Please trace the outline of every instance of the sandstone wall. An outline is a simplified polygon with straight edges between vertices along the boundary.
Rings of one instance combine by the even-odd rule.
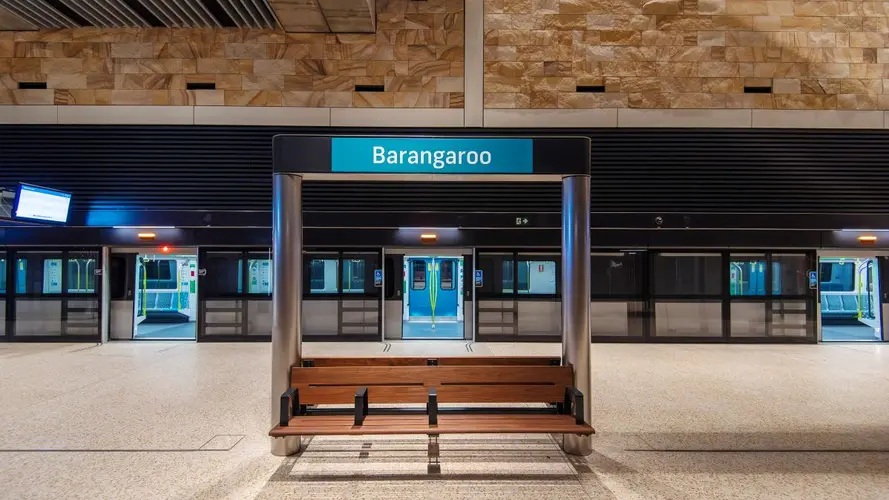
[[[490,108],[741,108],[889,110],[889,17],[889,3],[864,1],[722,0],[485,0],[485,107]],[[605,85],[603,93],[577,93],[576,85]],[[744,86],[772,86],[772,94],[745,93]]]
[[[0,32],[0,104],[189,105],[334,107],[463,108],[464,27],[463,0],[428,0],[420,3],[407,0],[378,0],[377,33],[368,35],[286,34],[282,32],[232,29],[208,30],[170,29],[136,30],[79,29],[32,32]],[[47,83],[48,90],[18,90],[19,81]],[[190,82],[214,82],[217,90],[185,90]],[[384,92],[356,92],[355,85],[384,85]]]

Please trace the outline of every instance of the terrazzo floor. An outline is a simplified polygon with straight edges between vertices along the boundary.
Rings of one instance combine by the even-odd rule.
[[[0,498],[5,499],[360,499],[645,499],[888,499],[889,487],[889,345],[593,345],[593,425],[598,429],[592,456],[581,458],[563,456],[551,436],[447,436],[434,443],[423,437],[314,438],[299,456],[284,459],[268,454],[270,344],[259,343],[236,344],[127,342],[102,345],[38,344],[0,344]],[[557,355],[560,348],[554,344],[476,344],[408,341],[394,344],[383,354],[384,344],[305,344],[306,355]]]

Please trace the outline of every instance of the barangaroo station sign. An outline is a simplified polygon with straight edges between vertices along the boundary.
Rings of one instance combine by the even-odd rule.
[[[378,138],[334,137],[331,141],[331,171],[357,173],[388,173],[487,174],[533,174],[533,140],[524,138],[469,139],[465,138]]]
[[[504,180],[514,180],[518,177],[531,176],[536,180],[557,180],[566,175],[590,174],[590,138],[581,136],[533,136],[452,135],[430,136],[384,134],[340,135],[313,135],[283,134],[274,137],[273,144],[274,173],[302,173],[309,179],[348,180],[357,176],[400,175],[402,180],[409,181],[411,175],[417,175],[416,180],[428,180],[431,174],[434,178],[445,179],[451,174],[455,180],[461,180],[466,176],[480,176],[487,180],[495,180],[502,175]]]

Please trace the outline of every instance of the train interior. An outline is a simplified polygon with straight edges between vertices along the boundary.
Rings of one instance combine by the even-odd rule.
[[[193,255],[169,255],[141,254],[136,257],[136,272],[133,338],[143,340],[173,339],[180,340],[194,340],[196,336],[197,302],[197,257]]]
[[[404,280],[402,330],[402,339],[462,339],[464,335],[464,310],[463,297],[464,263],[462,256],[435,255],[433,256],[407,256],[403,257]]]
[[[822,341],[882,341],[878,258],[872,257],[822,257],[819,262],[819,287],[820,291],[822,336]]]

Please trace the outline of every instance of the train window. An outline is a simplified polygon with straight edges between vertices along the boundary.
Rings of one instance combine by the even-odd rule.
[[[808,289],[808,270],[809,268],[807,256],[802,254],[772,254],[772,295],[780,295],[801,296],[806,294]],[[826,277],[823,273],[820,280],[824,282]]]
[[[247,278],[248,282],[247,289],[247,293],[252,294],[266,295],[270,296],[272,293],[272,260],[265,255],[261,258],[253,258],[254,254],[248,254],[247,265]]]
[[[322,259],[312,259],[309,263],[310,293],[315,294],[333,294],[337,293],[338,260],[335,258],[324,258]]]
[[[178,284],[177,275],[177,261],[174,259],[166,259],[162,258],[156,259],[147,258],[143,262],[145,272],[142,285],[144,290],[175,290]]]
[[[721,295],[722,271],[722,258],[720,254],[685,254],[663,253],[655,256],[653,267],[654,281],[654,293],[658,296],[712,296]]]
[[[424,260],[412,260],[412,276],[411,280],[412,286],[412,290],[426,290],[426,264]]]
[[[45,295],[62,293],[62,265],[61,252],[56,253],[42,252],[20,252],[16,261],[16,294],[24,294]]]
[[[503,260],[501,264],[501,274],[502,278],[501,281],[502,285],[501,290],[503,294],[510,294],[514,293],[514,264],[513,260]]]
[[[202,256],[202,267],[207,271],[201,281],[202,293],[207,297],[224,297],[238,294],[242,292],[242,281],[241,252],[228,251],[230,252],[208,252]],[[148,278],[151,279],[153,271],[150,266],[145,266],[148,273]],[[166,268],[160,271],[166,273]]]
[[[519,260],[518,265],[518,294],[533,295],[555,295],[557,292],[557,279],[556,262],[551,260]]]
[[[642,254],[635,252],[617,252],[613,253],[591,254],[591,295],[595,297],[604,297],[638,295],[642,293]]]
[[[110,295],[112,300],[122,300],[126,298],[127,294],[128,279],[127,264],[127,257],[120,254],[112,254],[110,258],[109,267],[110,275],[109,280],[111,288]]]
[[[732,254],[729,264],[730,296],[762,296],[766,294],[766,266],[765,255],[759,254]]]
[[[7,264],[6,266],[7,259],[6,254],[0,251],[0,294],[6,294],[7,276]]]
[[[91,294],[96,293],[96,276],[95,272],[97,267],[98,257],[98,252],[72,252],[67,259],[66,286],[68,293],[79,294]]]
[[[450,260],[445,260],[440,263],[440,272],[439,276],[440,282],[440,290],[454,290],[454,261]]]
[[[364,293],[365,289],[365,272],[366,266],[365,259],[361,258],[357,259],[343,258],[342,285],[342,293],[348,294],[357,293]]]

